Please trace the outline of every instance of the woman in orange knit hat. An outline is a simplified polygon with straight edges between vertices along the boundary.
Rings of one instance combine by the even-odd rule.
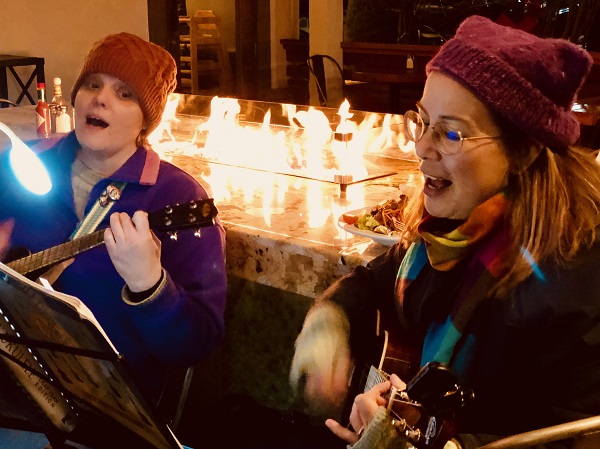
[[[225,234],[220,222],[202,228],[201,236],[194,235],[194,230],[179,231],[176,242],[164,231],[152,231],[147,213],[208,198],[207,190],[188,174],[161,159],[147,144],[147,137],[159,124],[168,97],[176,87],[176,63],[166,50],[131,33],[119,33],[108,36],[94,44],[86,58],[70,95],[75,109],[75,130],[63,137],[43,142],[48,149],[39,154],[50,173],[53,186],[49,193],[39,197],[23,189],[10,170],[6,154],[0,155],[0,179],[4,180],[0,201],[0,222],[10,219],[13,225],[8,240],[11,247],[24,246],[35,252],[61,244],[77,233],[78,227],[90,211],[101,211],[107,203],[113,207],[95,227],[104,229],[104,245],[78,254],[53,283],[56,290],[78,297],[88,306],[130,368],[136,383],[149,400],[155,402],[163,390],[168,371],[192,365],[209,355],[223,338],[226,283],[224,242]],[[114,435],[104,432],[114,442]]]

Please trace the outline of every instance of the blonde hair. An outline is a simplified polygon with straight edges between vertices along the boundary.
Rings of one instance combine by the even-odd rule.
[[[515,190],[508,220],[510,232],[513,237],[513,250],[520,252],[525,249],[535,263],[549,263],[564,267],[574,260],[579,253],[591,247],[596,239],[597,228],[600,223],[599,213],[600,205],[600,167],[590,149],[573,146],[562,152],[554,152],[546,147],[542,148],[540,154],[526,170],[517,174],[512,186]],[[499,291],[508,289],[527,278],[532,272],[531,264],[522,257],[517,257],[516,262],[502,279],[497,287]]]
[[[533,271],[532,260],[534,264],[548,263],[563,267],[568,265],[581,252],[591,247],[596,239],[596,229],[600,223],[600,167],[591,149],[575,146],[555,152],[511,131],[506,142],[512,170],[509,181],[511,204],[507,219],[507,225],[512,236],[512,253],[516,261],[499,280],[491,293],[501,296],[531,275]],[[403,238],[406,246],[418,238],[417,229],[424,210],[424,197],[422,193],[411,200],[405,214],[407,229]],[[528,253],[530,260],[524,257],[522,253]]]

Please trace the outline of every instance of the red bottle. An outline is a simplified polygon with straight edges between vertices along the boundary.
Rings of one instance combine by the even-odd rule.
[[[37,88],[38,98],[38,102],[36,106],[36,113],[37,133],[38,137],[43,138],[48,137],[51,132],[51,117],[49,105],[46,101],[45,88],[45,83],[38,83]]]

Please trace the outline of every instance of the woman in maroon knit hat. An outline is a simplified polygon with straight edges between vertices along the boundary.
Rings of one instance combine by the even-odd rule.
[[[469,17],[427,66],[428,79],[416,110],[405,113],[405,136],[414,142],[424,182],[422,192],[414,197],[406,213],[407,230],[401,241],[366,267],[360,267],[328,289],[310,310],[297,340],[290,378],[295,385],[302,383],[307,402],[338,417],[346,394],[351,360],[369,354],[362,331],[376,308],[394,321],[393,326],[417,340],[421,366],[427,366],[430,373],[449,375],[449,387],[440,387],[440,377],[417,379],[395,377],[354,398],[349,429],[330,419],[326,423],[331,430],[354,447],[402,447],[407,438],[401,417],[388,410],[385,395],[392,385],[425,405],[427,414],[436,415],[448,404],[446,396],[455,383],[474,394],[460,409],[451,411],[455,425],[449,435],[428,421],[430,435],[422,435],[418,447],[476,447],[501,437],[600,414],[600,235],[600,168],[590,150],[576,146],[580,130],[571,108],[592,64],[588,53],[564,39],[542,39],[522,31],[504,27],[480,16]]]

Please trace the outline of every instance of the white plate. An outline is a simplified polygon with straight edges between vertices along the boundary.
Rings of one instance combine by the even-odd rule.
[[[394,235],[390,236],[374,232],[368,230],[364,230],[360,229],[353,224],[349,224],[344,221],[342,215],[338,219],[338,226],[347,232],[360,236],[366,237],[371,239],[375,242],[382,245],[387,246],[391,246],[399,241],[399,235]],[[368,207],[347,211],[346,214],[350,214],[358,216],[364,211],[370,210]]]

